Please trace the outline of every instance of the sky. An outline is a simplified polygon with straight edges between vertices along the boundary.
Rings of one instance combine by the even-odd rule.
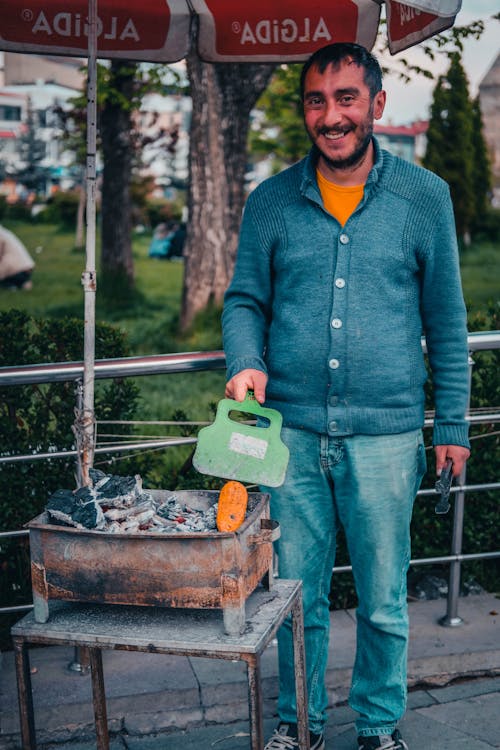
[[[478,85],[493,63],[500,51],[500,22],[491,20],[491,16],[499,10],[498,0],[463,0],[461,9],[456,20],[456,25],[465,25],[474,20],[481,19],[486,21],[485,30],[480,40],[469,40],[465,43],[462,60],[469,82],[469,91],[473,98],[477,93]],[[405,84],[397,80],[396,76],[386,75],[384,79],[384,87],[387,92],[387,102],[385,111],[380,123],[398,125],[411,123],[416,120],[424,120],[428,118],[435,83],[420,76]],[[431,69],[434,74],[445,72],[449,64],[446,58],[438,63],[430,61],[417,46],[392,57],[388,54],[382,62],[390,67],[392,61],[397,60],[399,56],[404,56],[413,62]]]

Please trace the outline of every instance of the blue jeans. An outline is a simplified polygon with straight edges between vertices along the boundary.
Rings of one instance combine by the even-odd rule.
[[[349,703],[358,714],[356,725],[358,733],[364,735],[390,734],[405,711],[408,622],[406,595],[406,576],[410,558],[410,523],[414,499],[426,467],[421,429],[404,434],[376,436],[359,435],[335,439],[300,430],[283,428],[282,437],[290,450],[290,460],[284,485],[278,488],[261,488],[271,494],[271,516],[280,522],[281,537],[277,544],[279,574],[281,578],[302,579],[305,628],[305,641],[310,730],[320,734],[326,722],[327,693],[325,684],[330,618],[328,597],[335,558],[337,531],[342,524],[346,536],[359,603],[357,610],[357,646]],[[278,711],[282,722],[296,722],[291,625],[287,619],[278,633],[280,688]]]

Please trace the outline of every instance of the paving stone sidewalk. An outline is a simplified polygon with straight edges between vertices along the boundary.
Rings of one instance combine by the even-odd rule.
[[[411,750],[483,750],[500,745],[500,600],[491,593],[460,598],[459,613],[464,623],[457,628],[442,627],[439,623],[447,604],[442,600],[410,603],[409,708],[401,727]],[[249,747],[246,669],[243,662],[152,654],[105,651],[103,655],[108,717],[112,741],[111,750],[210,750],[238,750]],[[38,745],[41,750],[88,750],[95,747],[90,677],[73,673],[67,668],[74,656],[74,649],[67,647],[32,648],[31,657],[33,691]],[[329,701],[332,707],[326,731],[327,750],[355,750],[354,715],[346,703],[355,648],[355,612],[351,610],[332,613],[332,634],[328,675]],[[12,651],[0,654],[0,750],[20,750],[20,742],[16,684]],[[278,684],[276,647],[273,643],[263,654],[262,663],[266,737],[274,728]]]

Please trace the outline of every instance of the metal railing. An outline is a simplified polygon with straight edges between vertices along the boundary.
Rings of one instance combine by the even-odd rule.
[[[499,490],[500,482],[466,485],[466,469],[464,469],[457,485],[450,490],[454,498],[454,514],[450,555],[410,560],[410,566],[420,566],[439,563],[450,564],[447,611],[441,621],[442,625],[455,626],[461,623],[458,610],[461,565],[464,561],[493,559],[500,557],[500,550],[471,554],[462,554],[462,544],[465,498],[466,494],[471,492]],[[220,351],[210,351],[101,360],[95,361],[95,379],[102,379],[222,370],[225,366],[224,354]],[[83,362],[69,362],[0,368],[0,387],[7,386],[73,381],[81,388],[84,366]],[[170,437],[163,440],[130,442],[126,444],[108,444],[94,449],[96,453],[128,452],[146,448],[163,448],[196,443],[196,437]],[[468,334],[469,355],[469,401],[474,352],[500,348],[500,331]],[[41,460],[78,455],[76,449],[33,454],[0,456],[0,463]],[[471,424],[479,424],[500,422],[500,411],[495,411],[496,407],[492,406],[491,411],[467,415]],[[0,614],[28,611],[33,605],[0,608]],[[0,532],[0,538],[26,536],[30,533],[26,530]],[[437,496],[434,489],[421,489],[417,496]],[[351,572],[351,566],[336,566],[332,573]],[[425,427],[432,426],[433,420],[430,415],[425,421]],[[422,348],[426,351],[425,339],[422,339]]]

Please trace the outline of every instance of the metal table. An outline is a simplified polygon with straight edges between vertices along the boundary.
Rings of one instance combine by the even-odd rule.
[[[109,750],[109,741],[102,657],[102,649],[150,652],[246,661],[247,667],[251,750],[260,750],[264,747],[260,657],[287,616],[292,618],[299,746],[305,750],[309,750],[302,599],[301,581],[277,579],[270,590],[259,588],[246,600],[246,631],[240,636],[230,636],[224,633],[221,610],[180,609],[56,602],[50,602],[49,620],[44,623],[36,623],[32,612],[12,627],[18,692],[22,743],[23,750],[36,750],[36,737],[30,673],[29,644],[70,645],[89,649],[97,746],[98,750]]]

